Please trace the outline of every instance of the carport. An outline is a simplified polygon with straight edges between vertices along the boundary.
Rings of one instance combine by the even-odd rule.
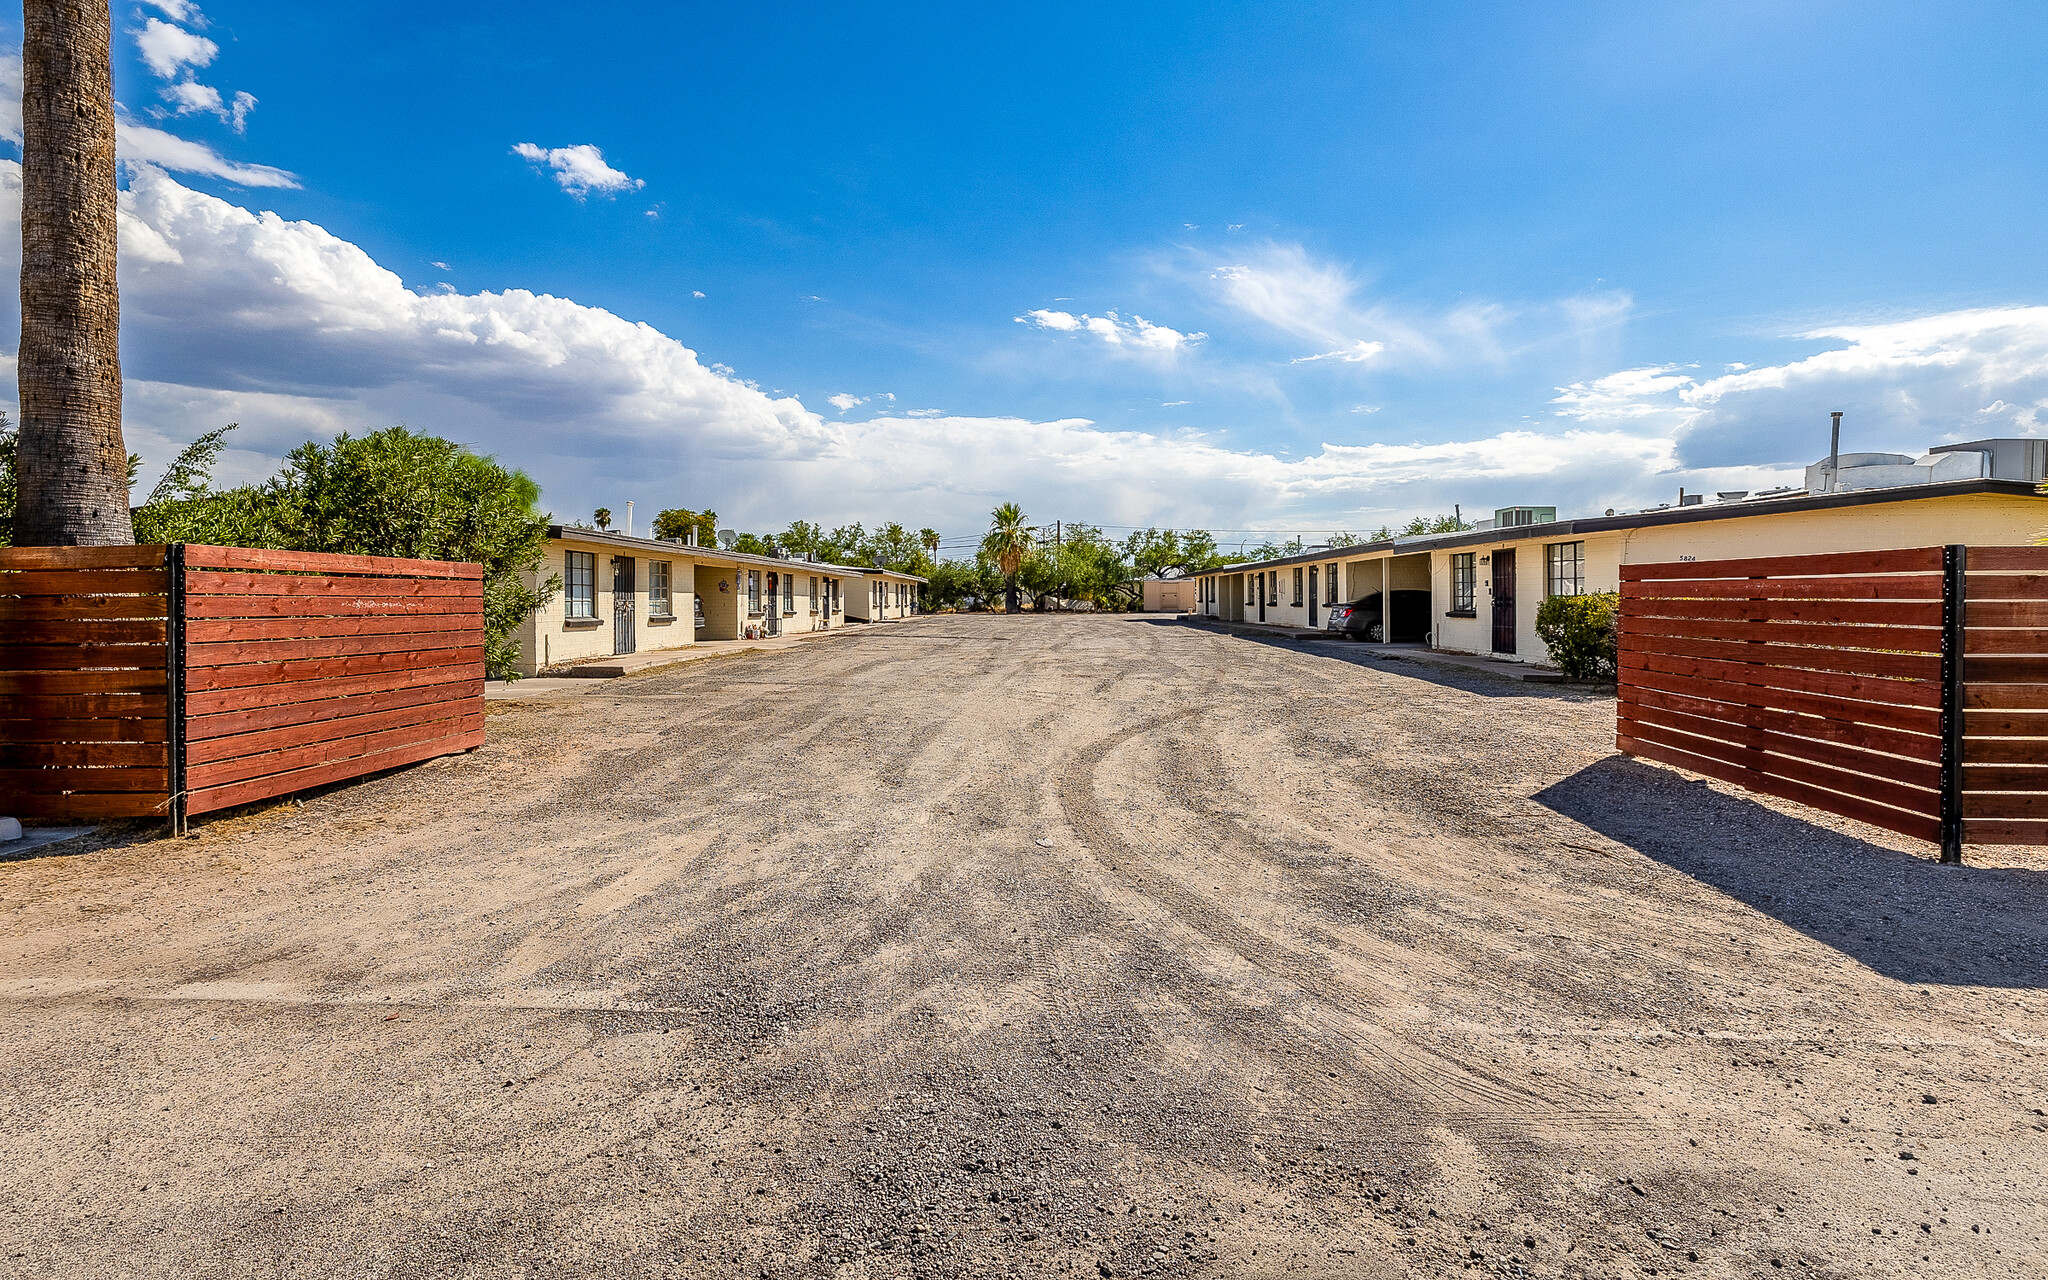
[[[1427,551],[1404,554],[1378,556],[1347,562],[1344,567],[1344,599],[1353,601],[1379,592],[1385,605],[1383,614],[1391,623],[1393,591],[1417,590],[1427,593],[1432,590],[1431,558]],[[1391,624],[1384,630],[1382,644],[1394,643],[1393,628]],[[1434,600],[1427,616],[1433,634]]]

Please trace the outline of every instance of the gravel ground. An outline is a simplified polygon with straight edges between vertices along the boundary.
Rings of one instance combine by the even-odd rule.
[[[494,705],[485,750],[198,827],[188,839],[96,839],[0,868],[0,1274],[35,1276],[1443,1276],[2004,1276],[2048,1273],[2048,858],[1982,849],[1969,869],[1938,867],[1912,842],[1613,755],[1611,698],[1377,660],[1363,646],[1274,644],[1158,619],[939,617],[617,681],[595,695]]]

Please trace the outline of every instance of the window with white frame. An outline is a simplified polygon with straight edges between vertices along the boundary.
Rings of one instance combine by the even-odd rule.
[[[1584,593],[1584,563],[1582,542],[1546,544],[1546,594],[1552,596],[1576,596]]]
[[[592,619],[596,618],[595,599],[595,567],[596,557],[594,553],[567,551],[565,555],[564,569],[565,589],[565,617],[572,619]]]
[[[648,610],[650,618],[673,618],[673,611],[671,588],[671,562],[648,561]]]
[[[1451,613],[1471,613],[1475,612],[1476,586],[1476,553],[1455,553],[1450,557],[1451,589]]]
[[[759,571],[749,571],[747,575],[747,588],[748,610],[751,615],[758,615],[762,612],[761,603],[761,581]]]
[[[1326,566],[1325,593],[1325,603],[1334,604],[1338,602],[1339,570],[1339,565],[1333,562]]]

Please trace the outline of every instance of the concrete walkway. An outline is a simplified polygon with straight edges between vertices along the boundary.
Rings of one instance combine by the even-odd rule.
[[[1565,684],[1564,675],[1553,669],[1483,656],[1430,649],[1416,644],[1382,644],[1344,639],[1324,630],[1254,623],[1225,622],[1185,614],[1182,620],[1190,624],[1234,633],[1289,639],[1300,643],[1343,646],[1348,654],[1389,662],[1409,661],[1481,671],[1509,679],[1530,683]]]
[[[643,652],[600,659],[577,665],[578,675],[534,677],[511,682],[494,680],[486,682],[486,701],[524,701],[553,695],[574,696],[601,691],[610,680],[669,668],[686,663],[739,653],[780,651],[806,642],[825,641],[849,633],[851,627],[842,626],[826,631],[796,634],[761,640],[700,641],[684,648]]]

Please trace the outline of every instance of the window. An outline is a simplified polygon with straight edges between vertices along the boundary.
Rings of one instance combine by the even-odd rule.
[[[1335,563],[1331,563],[1326,566],[1326,575],[1325,584],[1326,594],[1325,603],[1334,604],[1338,602],[1339,566]]]
[[[1254,593],[1257,589],[1255,576],[1247,575],[1245,579],[1247,590],[1245,603],[1249,606],[1257,603]]]
[[[671,562],[650,561],[648,568],[648,609],[650,618],[670,618],[674,616],[670,586],[671,578]]]
[[[809,611],[814,614],[818,613],[819,597],[819,578],[812,575],[809,579]]]
[[[758,615],[762,612],[761,605],[761,586],[760,575],[758,571],[749,571],[747,575],[747,586],[748,610],[750,615]]]
[[[1269,606],[1278,606],[1280,602],[1279,576],[1277,571],[1270,571],[1266,574]]]
[[[795,610],[794,593],[794,576],[785,572],[781,575],[782,597],[782,611],[786,614],[794,614]]]
[[[1296,567],[1293,571],[1293,605],[1297,607],[1301,606],[1303,602],[1303,580],[1304,572],[1301,567]]]
[[[1584,593],[1583,542],[1546,544],[1546,593],[1551,596],[1576,596]]]
[[[595,619],[595,553],[569,551],[565,553],[565,617],[572,619]]]
[[[1458,553],[1451,556],[1451,613],[1475,614],[1476,575],[1476,553]]]

